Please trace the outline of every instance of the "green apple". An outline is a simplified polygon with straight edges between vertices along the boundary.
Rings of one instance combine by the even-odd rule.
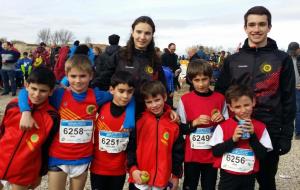
[[[144,184],[148,182],[150,178],[150,174],[146,171],[142,171],[141,178],[143,184]]]

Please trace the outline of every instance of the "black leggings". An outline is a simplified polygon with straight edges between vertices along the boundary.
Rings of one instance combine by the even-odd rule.
[[[92,190],[122,190],[125,182],[126,174],[125,175],[117,176],[113,176],[99,175],[92,173],[90,174],[91,186]]]
[[[254,174],[246,175],[238,175],[230,174],[221,169],[220,172],[220,180],[218,188],[218,190],[254,190],[255,186],[255,176]]]
[[[216,185],[217,173],[217,169],[213,168],[212,164],[204,164],[192,162],[185,162],[184,165],[184,175],[183,190],[197,190],[198,183],[201,173],[201,186],[203,190],[215,190]]]

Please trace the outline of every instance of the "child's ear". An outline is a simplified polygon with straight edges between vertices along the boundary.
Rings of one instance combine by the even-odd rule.
[[[24,80],[24,85],[27,91],[28,91],[29,85],[29,83],[25,81]]]
[[[233,109],[230,104],[227,104],[229,109],[230,109],[231,112],[234,112]]]
[[[252,101],[253,103],[253,107],[255,107],[256,103],[256,99],[254,97]]]
[[[113,95],[114,93],[114,89],[111,85],[109,88],[109,92]]]
[[[163,98],[165,103],[167,100],[167,94],[164,94]]]
[[[50,96],[52,96],[54,91],[54,88],[50,90],[49,95]]]

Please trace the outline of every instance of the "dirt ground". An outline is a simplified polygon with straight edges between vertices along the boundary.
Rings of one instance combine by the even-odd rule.
[[[280,157],[279,169],[278,170],[276,178],[277,184],[277,189],[280,190],[299,190],[300,188],[300,140],[293,140],[292,143],[292,148],[290,152],[286,155]],[[8,102],[8,101],[13,98],[9,95],[5,95],[7,96],[0,96],[0,121],[1,119],[1,115],[3,115],[5,108],[5,107]],[[181,95],[182,95],[187,91],[188,87],[186,85],[185,88],[178,91],[175,95],[174,102],[175,107],[176,103]],[[40,190],[44,190],[48,189],[47,184],[47,177],[44,177],[40,186],[36,189]],[[88,178],[85,190],[89,190],[91,189],[90,184]],[[123,190],[127,190],[127,184],[126,183]],[[256,189],[258,189],[258,185],[256,185]],[[200,186],[198,189],[201,190]],[[0,92],[1,94],[1,89]]]

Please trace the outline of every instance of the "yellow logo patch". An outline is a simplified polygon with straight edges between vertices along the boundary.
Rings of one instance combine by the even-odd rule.
[[[261,72],[264,73],[268,73],[272,71],[272,65],[267,63],[263,63],[260,68]]]
[[[153,74],[153,68],[150,66],[146,66],[145,68],[145,72],[149,74]]]

